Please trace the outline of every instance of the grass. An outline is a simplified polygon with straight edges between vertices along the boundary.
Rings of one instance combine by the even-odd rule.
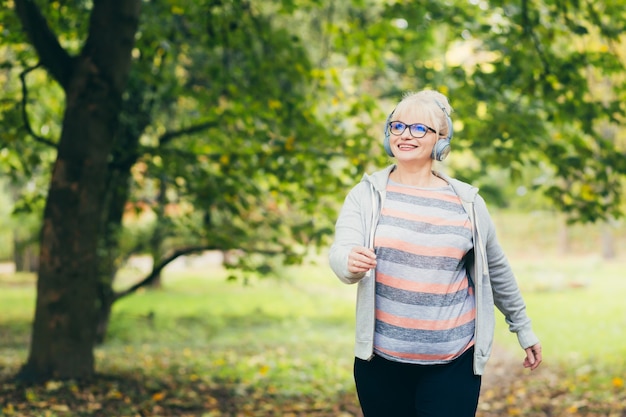
[[[622,253],[612,260],[602,259],[602,233],[607,230],[604,226],[578,225],[568,228],[569,243],[569,253],[563,255],[559,249],[559,238],[562,234],[562,219],[547,213],[524,214],[505,212],[495,213],[494,217],[502,244],[508,254],[524,296],[535,330],[541,338],[546,355],[566,363],[593,361],[601,361],[611,365],[623,365],[626,357],[626,343],[617,343],[626,325],[626,282],[623,278],[626,261]],[[616,248],[626,248],[626,225],[622,223],[611,228]],[[504,336],[507,332],[505,324],[500,319],[497,340],[511,347],[516,346],[515,338]]]
[[[352,323],[350,297],[330,280],[330,275],[317,267],[287,269],[293,278],[274,280],[258,280],[244,286],[240,283],[226,281],[224,272],[218,269],[204,273],[194,272],[180,273],[164,276],[164,290],[145,292],[124,300],[115,306],[107,345],[98,350],[102,367],[123,367],[125,361],[116,362],[116,351],[140,351],[148,357],[163,349],[182,353],[190,367],[196,372],[220,379],[240,379],[242,383],[267,384],[279,391],[326,395],[350,387],[351,335]],[[335,357],[337,366],[328,368],[328,357]],[[336,382],[329,386],[315,381],[329,381],[329,375]],[[153,365],[161,366],[150,361],[142,367]]]
[[[529,313],[534,320],[534,326],[543,341],[546,355],[555,358],[559,358],[565,362],[601,361],[611,364],[622,364],[626,355],[626,344],[617,342],[623,338],[623,332],[626,327],[626,307],[624,300],[626,293],[626,280],[622,279],[626,262],[603,262],[597,259],[563,259],[559,262],[544,261],[539,266],[526,260],[514,262],[521,286],[524,291]]]
[[[237,411],[249,406],[249,415],[303,415],[354,416],[346,411],[350,406],[321,415],[309,410],[326,408],[347,392],[353,400],[352,362],[355,286],[347,286],[336,280],[322,258],[320,264],[285,269],[277,279],[252,280],[247,284],[226,281],[226,272],[217,266],[200,270],[172,270],[165,272],[162,289],[140,292],[118,302],[114,307],[107,343],[96,349],[97,369],[100,374],[140,378],[141,395],[124,394],[120,384],[109,384],[99,390],[92,387],[83,392],[90,398],[100,392],[99,406],[110,407],[106,401],[118,400],[116,415],[135,415],[145,409],[156,410],[162,396],[172,399],[171,408],[183,404],[206,410],[213,406],[207,398],[221,398],[211,389],[228,386],[228,396],[238,399]],[[496,214],[495,219],[527,303],[528,312],[542,341],[546,365],[558,371],[558,378],[551,377],[524,387],[512,385],[510,395],[518,399],[499,408],[495,402],[484,409],[484,416],[515,414],[515,401],[528,402],[525,415],[544,416],[537,410],[549,407],[562,410],[549,415],[620,415],[607,410],[584,414],[566,414],[583,404],[615,404],[626,403],[624,387],[626,344],[622,342],[626,319],[626,281],[622,278],[626,260],[603,261],[596,253],[590,253],[585,242],[576,246],[578,252],[567,256],[557,255],[553,241],[538,239],[542,232],[551,236],[556,226],[545,216],[532,227],[520,220]],[[35,294],[34,276],[27,275],[0,275],[0,376],[13,374],[26,358]],[[325,404],[307,405],[309,411],[299,414],[293,411],[276,414],[261,410],[286,398],[313,398]],[[499,315],[495,342],[516,354],[521,354],[515,337],[509,333]],[[127,270],[120,285],[127,285],[139,276]],[[47,388],[25,397],[52,395]],[[526,396],[533,394],[536,398],[550,396],[544,404]],[[143,415],[180,415],[163,413],[142,411]],[[67,386],[68,396],[78,391],[74,386]],[[86,406],[83,415],[92,415]],[[39,399],[28,404],[43,404]]]
[[[224,271],[219,268],[203,271],[165,273],[161,290],[140,292],[117,303],[114,308],[106,344],[96,350],[97,370],[104,373],[137,372],[148,374],[162,373],[164,369],[174,369],[180,373],[236,382],[242,387],[256,385],[285,394],[312,395],[328,397],[351,389],[352,333],[353,294],[337,281],[331,279],[329,271],[316,267],[304,267],[284,270],[291,277],[275,280],[256,280],[245,286],[237,282],[228,282]],[[4,343],[0,342],[0,368],[14,368],[26,358],[26,346],[34,301],[34,284],[31,279],[3,290],[0,296],[3,313],[0,317],[0,334]],[[329,366],[329,358],[333,358],[333,366]]]
[[[608,262],[593,258],[579,258],[554,260],[516,259],[512,261],[526,301],[528,313],[533,320],[534,330],[541,339],[545,366],[559,369],[562,374],[560,378],[562,382],[557,389],[569,392],[578,398],[593,396],[597,401],[607,404],[615,403],[618,393],[624,398],[624,382],[626,378],[626,345],[623,334],[626,324],[626,308],[623,302],[626,295],[626,281],[622,277],[626,262]],[[520,351],[515,337],[509,333],[504,320],[498,320],[496,332],[496,343],[512,351]]]

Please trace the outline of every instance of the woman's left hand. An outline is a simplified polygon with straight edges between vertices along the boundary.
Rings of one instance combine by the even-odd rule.
[[[523,366],[526,368],[530,368],[531,371],[537,368],[541,364],[542,360],[542,351],[541,344],[537,342],[537,344],[525,349],[526,354],[526,358],[524,360]]]

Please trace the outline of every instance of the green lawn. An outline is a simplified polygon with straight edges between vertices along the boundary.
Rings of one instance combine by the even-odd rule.
[[[599,362],[624,368],[626,353],[626,339],[623,335],[626,328],[626,281],[623,276],[626,265],[626,224],[620,223],[609,229],[614,238],[615,258],[611,260],[602,259],[602,233],[607,227],[591,225],[574,225],[567,230],[569,253],[564,255],[559,252],[559,241],[563,235],[562,223],[555,214],[543,213],[526,214],[507,212],[495,212],[494,216],[500,240],[508,255],[527,303],[528,312],[533,320],[535,329],[542,340],[544,351],[548,358],[570,365],[582,363]],[[497,340],[508,346],[515,347],[516,339],[506,335],[506,325],[500,319]]]
[[[546,356],[568,363],[577,363],[587,361],[600,361],[612,365],[624,364],[626,356],[626,340],[624,333],[626,326],[626,281],[623,274],[626,262],[603,262],[597,259],[570,258],[557,261],[547,260],[537,263],[531,260],[517,260],[513,262],[526,299],[528,312],[533,319],[535,329],[542,340]]]
[[[325,267],[303,267],[284,271],[285,278],[252,281],[248,285],[227,281],[225,272],[218,268],[202,271],[165,273],[161,290],[142,291],[117,303],[114,307],[107,343],[96,351],[98,371],[105,373],[127,372],[160,373],[166,370],[187,375],[191,378],[237,381],[240,386],[266,386],[269,390],[289,394],[327,396],[351,389],[353,288],[348,288],[332,278]],[[26,347],[34,299],[34,282],[23,277],[18,284],[12,277],[12,285],[1,288],[0,295],[2,310],[0,317],[0,369],[15,369],[26,357]],[[0,285],[9,278],[0,276]]]
[[[355,287],[342,284],[332,274],[322,256],[319,264],[285,269],[277,279],[254,280],[246,284],[226,281],[226,272],[217,267],[195,270],[165,272],[162,289],[139,292],[115,304],[107,342],[96,349],[97,371],[103,375],[141,376],[143,395],[124,394],[117,385],[103,387],[98,406],[110,407],[109,401],[118,400],[117,415],[129,415],[169,398],[171,407],[212,408],[207,399],[217,395],[213,390],[227,385],[229,396],[258,402],[248,408],[259,408],[260,398],[299,398],[306,397],[322,401],[325,405],[307,403],[310,408],[323,409],[345,393],[353,399],[352,360]],[[527,303],[529,314],[542,341],[546,364],[559,371],[560,381],[534,383],[549,390],[567,392],[570,408],[582,401],[604,404],[626,401],[623,384],[626,374],[626,340],[623,335],[626,324],[626,282],[623,278],[626,261],[603,261],[596,255],[559,256],[549,252],[520,251],[509,255]],[[0,376],[7,376],[16,371],[26,358],[35,292],[34,277],[27,275],[0,275]],[[503,319],[499,316],[495,342],[521,356],[515,337],[508,333]],[[29,394],[38,400],[27,401],[33,408],[44,403],[40,397],[50,395],[48,388]],[[294,415],[352,416],[343,409],[325,414],[309,412]],[[57,414],[19,414],[6,407],[0,415],[64,415],[61,408]],[[517,246],[509,235],[515,230],[504,230],[504,245]],[[125,271],[125,284],[137,278],[132,271]],[[207,416],[230,415],[223,411],[219,413],[189,414]],[[257,410],[244,415],[276,415]],[[610,415],[606,410],[586,415]],[[69,385],[68,396],[79,390]],[[517,409],[505,404],[509,414]],[[566,407],[566,404],[553,404],[549,407]],[[143,415],[178,415],[152,413]]]
[[[285,269],[283,278],[252,281],[248,285],[226,281],[224,271],[217,269],[169,273],[165,275],[162,290],[140,292],[121,301],[115,305],[107,343],[97,351],[100,358],[114,362],[117,349],[137,351],[159,349],[164,347],[198,353],[210,346],[215,350],[242,349],[258,355],[255,360],[263,362],[262,355],[286,356],[282,350],[301,357],[306,365],[330,354],[345,363],[351,356],[354,301],[356,287],[341,284],[324,265]],[[620,363],[626,355],[626,342],[618,343],[626,326],[626,281],[622,277],[626,262],[604,262],[594,258],[544,259],[518,259],[513,257],[511,261],[516,272],[537,332],[542,340],[546,357],[569,362],[599,360],[612,364]],[[17,332],[11,336],[19,342],[27,340],[28,322],[31,318],[34,301],[34,285],[31,278],[23,277],[2,288],[0,295],[2,310],[0,325],[5,332],[13,328]],[[498,320],[497,342],[516,350],[516,339],[508,333],[503,320]],[[17,343],[5,342],[4,352],[24,349]],[[271,371],[280,371],[280,361],[267,360],[278,364]]]
[[[189,272],[165,276],[163,290],[143,292],[120,302],[114,310],[108,344],[98,351],[101,368],[125,367],[126,361],[117,355],[118,350],[143,352],[149,362],[141,365],[144,369],[164,365],[149,358],[163,349],[172,354],[181,354],[187,366],[197,374],[210,375],[215,378],[239,379],[242,384],[265,384],[283,392],[322,394],[327,395],[338,390],[350,389],[351,383],[353,297],[349,290],[334,280],[326,269],[317,267],[305,267],[285,270],[285,277],[277,280],[256,280],[245,286],[238,282],[227,282],[223,271]],[[327,362],[332,358],[332,366]]]

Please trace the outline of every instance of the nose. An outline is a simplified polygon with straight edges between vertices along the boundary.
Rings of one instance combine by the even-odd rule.
[[[410,133],[410,128],[407,126],[404,130],[400,136],[401,139],[408,139],[412,138],[412,135]]]

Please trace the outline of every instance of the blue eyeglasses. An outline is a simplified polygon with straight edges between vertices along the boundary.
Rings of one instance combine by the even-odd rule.
[[[404,131],[408,128],[411,136],[415,138],[421,138],[425,136],[429,131],[436,133],[434,129],[424,124],[419,123],[408,125],[402,122],[398,121],[393,121],[388,124],[390,132],[391,133],[397,136],[402,135]]]

